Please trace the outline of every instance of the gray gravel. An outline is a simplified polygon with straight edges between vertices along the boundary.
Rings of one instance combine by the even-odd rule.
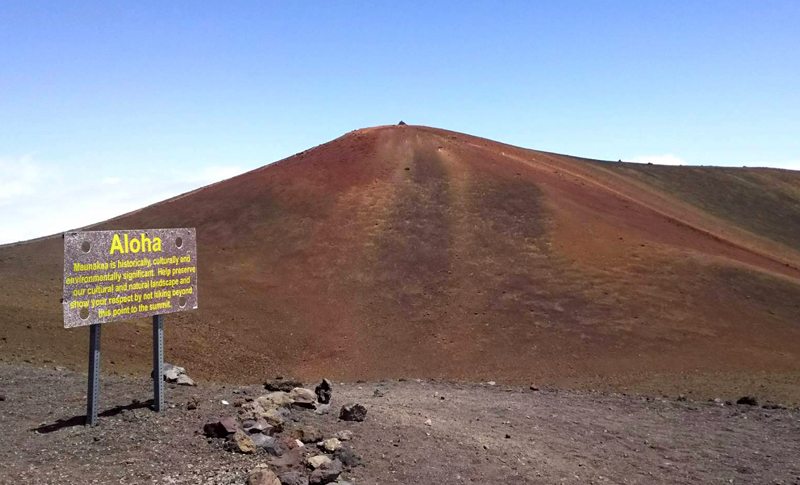
[[[540,391],[484,385],[410,380],[342,385],[334,383],[331,415],[317,415],[310,411],[294,411],[297,420],[319,427],[327,438],[344,429],[353,431],[352,444],[364,463],[342,478],[355,484],[414,483],[458,484],[651,483],[741,483],[800,484],[800,411],[739,405],[725,405],[545,389]],[[152,391],[149,379],[103,376],[100,427],[84,428],[86,375],[69,371],[0,364],[0,392],[7,400],[0,402],[0,484],[172,483],[245,484],[247,473],[266,457],[239,455],[223,451],[221,442],[206,439],[200,431],[204,423],[213,418],[234,414],[234,402],[264,393],[262,386],[228,386],[200,381],[196,388],[168,386],[168,410],[158,416],[146,406]],[[364,404],[368,410],[365,422],[344,422],[337,419],[340,406],[354,401]],[[198,410],[188,410],[186,404],[195,397],[199,402]]]

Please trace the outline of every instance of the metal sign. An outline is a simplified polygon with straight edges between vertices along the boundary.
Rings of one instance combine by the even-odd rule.
[[[195,229],[152,229],[146,230],[71,232],[64,235],[64,275],[63,298],[64,326],[67,328],[182,311],[197,308],[197,269]]]
[[[100,369],[101,324],[112,321],[153,316],[153,369],[154,411],[159,412],[164,409],[163,360],[163,314],[193,309],[197,309],[197,270],[195,229],[164,229],[72,232],[64,234],[64,279],[63,296],[64,326],[68,328],[90,325],[90,346],[86,425],[97,425]]]

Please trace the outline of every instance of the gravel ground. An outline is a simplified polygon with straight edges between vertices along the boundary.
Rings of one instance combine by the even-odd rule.
[[[347,402],[360,402],[368,408],[367,420],[361,423],[340,422],[335,414],[319,416],[307,411],[293,411],[296,420],[319,427],[326,437],[346,428],[354,432],[353,446],[364,462],[345,476],[353,484],[414,483],[459,484],[463,483],[508,484],[666,483],[695,484],[724,483],[800,484],[800,412],[796,410],[673,400],[549,389],[538,391],[489,385],[424,381],[393,381],[334,385],[333,410]],[[202,381],[196,388],[168,386],[168,409],[159,415],[150,410],[146,401],[152,396],[150,380],[104,375],[101,386],[100,425],[94,428],[84,427],[86,375],[69,371],[0,364],[0,454],[0,484],[85,484],[89,483],[208,484],[245,484],[247,473],[267,457],[240,455],[224,451],[221,442],[204,438],[201,426],[211,418],[234,415],[233,402],[265,393],[259,386],[240,387]],[[197,410],[188,410],[187,403],[196,398],[200,402]],[[377,388],[384,396],[374,397]]]

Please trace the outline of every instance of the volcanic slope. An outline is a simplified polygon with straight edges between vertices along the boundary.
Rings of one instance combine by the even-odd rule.
[[[91,229],[197,227],[200,310],[166,317],[167,358],[206,378],[256,381],[275,374],[343,379],[409,377],[549,383],[707,397],[750,393],[794,403],[800,400],[800,174],[779,170],[663,167],[594,161],[523,149],[467,135],[425,127],[393,126],[359,130],[284,160],[100,224]],[[0,355],[5,359],[84,366],[88,330],[63,330],[59,305],[63,250],[60,236],[0,247]],[[146,372],[150,353],[149,321],[136,320],[104,326],[105,371]]]

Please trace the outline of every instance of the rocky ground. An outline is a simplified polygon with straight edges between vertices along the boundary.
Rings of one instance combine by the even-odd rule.
[[[462,484],[651,483],[741,483],[800,484],[800,410],[719,402],[698,402],[550,389],[510,388],[489,383],[471,384],[411,380],[344,384],[334,382],[330,414],[320,414],[292,405],[283,412],[283,431],[268,440],[290,444],[296,436],[307,442],[294,453],[311,456],[323,453],[316,442],[352,433],[352,437],[339,443],[361,459],[359,465],[344,466],[338,480],[354,484],[413,483]],[[200,381],[197,387],[168,385],[168,410],[158,415],[148,408],[151,380],[104,375],[102,382],[99,427],[84,427],[86,375],[61,369],[0,364],[0,484],[47,484],[132,483],[165,484],[243,484],[269,477],[276,459],[261,447],[253,455],[232,451],[230,440],[207,437],[203,426],[227,417],[238,419],[236,426],[251,425],[238,418],[267,392],[262,386],[239,387]],[[339,420],[339,408],[348,403],[362,403],[368,412],[363,422]],[[304,460],[300,468],[305,477],[313,475]],[[302,436],[310,428],[316,436]]]

